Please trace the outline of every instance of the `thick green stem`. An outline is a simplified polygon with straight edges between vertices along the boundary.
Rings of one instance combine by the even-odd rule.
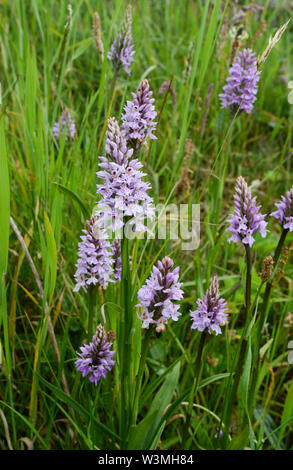
[[[245,245],[246,255],[246,262],[247,266],[246,275],[246,279],[245,300],[245,326],[247,326],[249,322],[250,318],[249,317],[249,312],[251,304],[251,269],[252,265],[251,254],[251,250],[249,245]]]
[[[93,328],[93,324],[95,315],[96,307],[97,289],[96,287],[91,285],[89,288],[88,293],[88,341],[91,341],[94,333]]]
[[[129,241],[124,232],[124,235],[121,242],[122,268],[121,287],[121,305],[122,309],[120,326],[119,349],[120,364],[121,384],[120,422],[120,428],[121,436],[124,448],[125,448],[127,442],[132,412],[131,405],[132,401],[134,381],[132,372],[131,345],[131,335],[133,320],[133,316],[131,300],[131,280],[129,258]],[[125,224],[128,222],[125,219]]]

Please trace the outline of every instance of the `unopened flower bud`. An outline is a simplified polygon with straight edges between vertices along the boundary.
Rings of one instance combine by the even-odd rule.
[[[274,266],[274,262],[272,257],[270,256],[266,256],[262,262],[262,269],[260,273],[260,276],[263,282],[267,282],[270,278],[272,274]]]

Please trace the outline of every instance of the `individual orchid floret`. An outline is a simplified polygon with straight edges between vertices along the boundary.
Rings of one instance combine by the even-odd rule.
[[[203,300],[199,299],[197,301],[198,308],[194,311],[191,311],[190,314],[192,320],[192,324],[191,329],[196,329],[201,332],[207,330],[211,334],[212,330],[217,335],[222,333],[221,326],[228,322],[226,311],[227,311],[226,305],[227,305],[226,301],[220,297],[218,276],[215,275],[205,295]]]
[[[277,210],[270,215],[278,220],[279,220],[280,225],[285,229],[290,230],[288,231],[293,232],[293,187],[288,191],[287,191],[285,196],[281,196],[281,200],[280,202],[275,204],[277,208]]]
[[[124,108],[124,112],[122,116],[122,123],[121,128],[122,134],[130,143],[135,149],[139,148],[141,144],[145,143],[148,137],[151,139],[156,139],[156,137],[153,133],[157,123],[155,120],[157,113],[153,104],[154,100],[152,97],[152,91],[150,91],[148,80],[144,79],[140,84],[136,93],[132,93],[133,101],[127,101],[127,102]]]
[[[75,122],[71,117],[68,111],[63,111],[60,118],[60,123],[58,120],[54,125],[52,131],[55,138],[59,140],[61,134],[62,136],[65,132],[66,138],[67,141],[69,138],[74,139],[76,131],[75,124]]]
[[[85,234],[81,236],[81,242],[79,242],[78,260],[76,266],[77,266],[77,270],[75,274],[76,283],[74,291],[78,291],[82,287],[86,292],[90,285],[97,285],[104,289],[106,288],[111,279],[113,272],[113,260],[111,257],[110,244],[108,240],[106,240],[104,232],[98,228],[97,220],[96,217],[92,217],[87,223],[89,228],[82,231]]]
[[[170,319],[177,321],[181,314],[179,311],[179,305],[173,303],[183,298],[183,291],[181,288],[182,283],[179,282],[179,266],[172,270],[174,263],[169,257],[165,257],[162,261],[158,261],[157,266],[153,266],[151,276],[147,279],[146,283],[138,292],[138,299],[140,303],[136,306],[142,308],[142,312],[140,318],[142,321],[142,328],[148,329],[151,325],[155,325],[156,332],[160,332],[165,330],[166,325]]]
[[[226,81],[226,84],[223,88],[223,92],[219,95],[221,102],[223,108],[229,109],[235,112],[239,109],[239,111],[244,111],[248,114],[252,111],[258,89],[258,84],[260,73],[257,69],[257,59],[255,53],[250,49],[245,49],[240,52],[229,71],[229,75]]]
[[[266,229],[267,223],[264,219],[265,215],[261,214],[260,210],[261,206],[256,206],[256,197],[252,198],[251,191],[243,177],[241,176],[237,178],[234,197],[234,205],[235,209],[234,214],[231,214],[228,220],[230,224],[227,230],[231,232],[232,236],[227,242],[236,242],[241,241],[242,243],[251,247],[255,240],[253,235],[259,232],[264,239],[268,230]]]
[[[101,156],[99,165],[102,170],[97,172],[97,176],[104,181],[97,185],[97,192],[101,197],[96,210],[102,228],[108,230],[115,231],[123,228],[127,220],[127,228],[132,232],[142,232],[148,230],[144,223],[144,219],[152,219],[154,215],[153,199],[146,193],[151,187],[149,183],[142,180],[147,175],[141,171],[142,165],[138,159],[132,159],[133,153],[133,149],[127,149],[126,139],[123,137],[117,122],[113,117],[108,122],[108,126],[106,144],[106,157]]]
[[[94,383],[96,387],[98,382],[101,378],[105,378],[107,371],[110,371],[116,362],[112,359],[116,351],[110,349],[115,339],[115,335],[113,331],[106,332],[103,326],[99,324],[90,344],[85,344],[79,348],[81,352],[77,353],[78,357],[76,360],[76,368],[81,372],[83,377],[90,374],[89,381]]]
[[[114,68],[116,73],[118,73],[121,67],[129,76],[131,73],[130,66],[134,59],[133,57],[135,53],[134,48],[132,34],[132,26],[131,7],[129,6],[126,12],[126,17],[123,29],[122,31],[118,33],[117,37],[115,38],[107,55],[108,59],[112,61]]]

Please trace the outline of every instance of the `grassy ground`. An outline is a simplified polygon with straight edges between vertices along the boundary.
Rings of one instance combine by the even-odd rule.
[[[114,88],[112,64],[106,61],[106,54],[121,24],[127,3],[123,1],[72,0],[73,20],[68,22],[67,2],[35,0],[1,1],[0,34],[2,95],[0,121],[0,283],[1,330],[0,347],[0,448],[5,449],[107,449],[111,448],[210,449],[222,448],[289,449],[293,446],[292,424],[293,408],[292,366],[288,362],[288,343],[292,337],[292,324],[286,327],[293,304],[292,235],[288,235],[281,257],[282,264],[274,279],[268,317],[261,338],[261,360],[254,389],[255,401],[252,409],[248,410],[253,362],[249,353],[256,338],[252,332],[238,393],[229,407],[231,419],[223,440],[215,438],[223,416],[234,356],[238,354],[245,321],[242,308],[245,282],[245,253],[242,244],[227,244],[227,217],[233,208],[233,192],[237,176],[242,175],[253,188],[264,213],[270,213],[282,194],[292,186],[292,106],[288,102],[288,82],[292,77],[292,27],[291,23],[263,65],[255,109],[251,115],[242,114],[233,119],[226,110],[221,110],[218,96],[225,82],[236,44],[231,35],[237,3],[248,6],[250,2],[146,0],[132,2],[135,55],[131,76],[120,74]],[[132,246],[131,303],[135,306],[137,292],[149,274],[154,262],[169,254],[179,266],[185,294],[178,323],[171,323],[164,334],[150,339],[137,421],[125,436],[119,363],[96,388],[75,369],[76,351],[87,336],[88,307],[86,294],[73,292],[77,247],[81,231],[97,199],[95,186],[98,156],[104,154],[104,125],[109,114],[119,119],[125,102],[143,78],[149,79],[159,117],[155,140],[141,154],[155,203],[201,203],[201,243],[196,251],[182,251],[179,241],[165,240],[134,241]],[[190,391],[193,383],[200,333],[190,330],[189,309],[195,309],[197,297],[202,297],[215,273],[219,274],[221,291],[229,306],[229,323],[220,336],[207,335],[200,380],[186,436],[186,421]],[[239,47],[250,47],[260,56],[271,37],[291,16],[290,2],[263,1],[259,11],[246,10],[241,23],[248,36],[240,41]],[[264,257],[273,254],[281,233],[277,220],[269,218],[269,234],[265,239],[259,238],[253,246],[252,297],[256,296],[260,281],[258,274]],[[115,284],[98,294],[97,317],[117,331],[120,314],[120,286]],[[76,121],[77,135],[73,141],[53,140],[52,127],[65,107]],[[92,31],[93,14],[99,10],[105,53],[104,62],[96,47]],[[142,334],[140,322],[136,319],[131,339],[134,368],[139,361]],[[172,81],[174,95],[158,92],[164,81]],[[16,234],[17,228],[31,257],[30,263]],[[257,301],[262,304],[263,288]]]

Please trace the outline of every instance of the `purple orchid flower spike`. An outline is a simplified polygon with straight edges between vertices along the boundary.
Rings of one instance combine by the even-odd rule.
[[[226,312],[227,310],[227,303],[224,299],[220,297],[219,284],[218,276],[216,274],[213,278],[208,290],[207,290],[203,300],[199,299],[197,301],[198,309],[189,313],[193,322],[191,328],[192,329],[196,329],[201,332],[207,330],[211,334],[212,330],[217,335],[222,333],[220,326],[226,324],[228,321]]]
[[[125,223],[125,217],[129,220],[129,227],[134,232],[146,231],[147,227],[144,225],[144,221],[147,217],[151,220],[154,216],[153,200],[147,193],[151,186],[142,179],[147,175],[141,171],[142,165],[138,159],[133,159],[133,149],[127,149],[127,143],[120,130],[118,123],[115,118],[109,118],[106,143],[106,157],[100,156],[100,165],[101,171],[97,171],[97,176],[103,180],[103,183],[97,185],[97,193],[102,196],[96,212],[99,217],[101,227],[115,231],[122,228]]]
[[[132,31],[132,25],[131,6],[128,6],[126,13],[125,23],[122,31],[118,33],[117,37],[115,38],[107,55],[108,60],[112,61],[116,74],[118,73],[121,67],[122,67],[126,74],[130,75],[131,73],[130,67],[132,62],[135,61],[133,57],[135,53],[133,42]]]
[[[115,339],[115,335],[113,331],[106,332],[103,326],[99,324],[90,344],[85,344],[79,348],[81,352],[77,353],[78,357],[76,360],[76,368],[81,372],[83,377],[90,374],[89,381],[96,385],[101,378],[105,378],[107,371],[110,371],[116,362],[112,359],[115,353],[116,352],[110,349]]]
[[[257,69],[257,59],[255,53],[250,49],[245,49],[239,53],[239,54],[229,71],[229,75],[226,81],[226,85],[223,88],[223,92],[219,95],[221,102],[222,108],[229,109],[235,112],[239,109],[240,113],[242,110],[248,114],[252,111],[258,89],[258,82],[260,77],[260,73]]]
[[[182,283],[179,282],[179,266],[172,270],[174,263],[169,257],[165,257],[162,261],[158,261],[157,266],[153,266],[151,275],[147,280],[145,285],[138,291],[138,297],[139,303],[136,307],[142,307],[142,313],[140,318],[143,322],[141,327],[148,329],[152,324],[155,325],[157,333],[158,332],[164,331],[166,325],[170,319],[177,321],[180,315],[179,306],[173,302],[182,299],[183,295],[183,291],[181,288]]]
[[[78,260],[76,266],[77,266],[77,270],[75,274],[76,284],[74,291],[78,291],[82,287],[86,292],[90,285],[98,285],[102,288],[105,289],[110,281],[113,273],[113,259],[111,258],[110,243],[105,238],[105,233],[97,227],[97,217],[93,217],[87,222],[89,229],[83,229],[84,235],[81,236],[81,242],[79,242]]]
[[[154,101],[152,97],[152,91],[150,91],[148,80],[142,80],[138,88],[137,93],[132,93],[133,101],[128,101],[124,109],[124,113],[122,116],[122,123],[121,127],[122,135],[132,144],[135,149],[138,149],[142,144],[146,143],[147,138],[156,139],[156,137],[153,133],[157,123],[154,121],[157,114],[153,105]]]
[[[232,213],[227,221],[231,224],[227,230],[231,232],[232,236],[227,242],[236,242],[241,241],[242,243],[251,247],[255,241],[253,235],[259,232],[264,239],[268,230],[266,229],[267,223],[264,219],[265,215],[261,214],[260,211],[261,206],[256,206],[256,197],[252,198],[251,191],[243,177],[241,176],[237,178],[235,190],[234,201],[235,211],[233,215]]]
[[[280,202],[275,204],[276,208],[278,209],[274,212],[270,215],[278,220],[279,220],[280,225],[285,229],[290,230],[288,231],[293,232],[293,187],[288,191],[287,191],[285,196],[281,196],[281,200]]]

